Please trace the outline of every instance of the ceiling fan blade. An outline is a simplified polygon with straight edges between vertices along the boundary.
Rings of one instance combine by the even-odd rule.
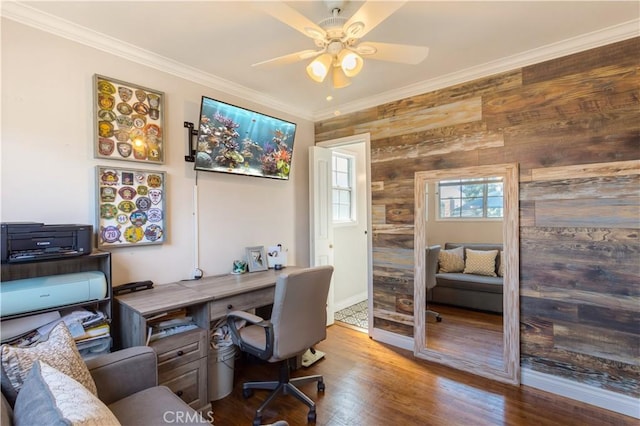
[[[429,47],[412,45],[372,42],[365,42],[356,46],[355,50],[361,55],[367,58],[386,61],[410,64],[416,65],[426,59],[429,51]]]
[[[314,39],[323,40],[326,36],[326,31],[309,19],[283,2],[270,2],[256,2],[256,7],[271,16],[295,29],[305,35]]]
[[[255,63],[251,65],[252,67],[265,66],[270,66],[285,65],[297,62],[303,60],[311,58],[317,56],[325,50],[305,50],[286,55]]]
[[[344,30],[346,34],[352,38],[360,38],[362,37],[386,19],[406,3],[406,1],[394,1],[388,2],[367,1],[363,5],[344,25]],[[353,26],[351,31],[348,31],[352,24],[356,24],[359,22],[363,23],[364,27]]]

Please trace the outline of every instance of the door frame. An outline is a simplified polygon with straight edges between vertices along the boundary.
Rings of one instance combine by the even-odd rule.
[[[365,143],[365,163],[366,179],[365,183],[366,189],[366,207],[367,251],[367,280],[368,330],[368,335],[372,337],[373,327],[373,275],[372,242],[372,228],[371,207],[372,203],[371,186],[371,153],[370,132],[356,135],[315,143],[316,146],[331,149],[361,143]],[[332,302],[330,306],[336,306]]]

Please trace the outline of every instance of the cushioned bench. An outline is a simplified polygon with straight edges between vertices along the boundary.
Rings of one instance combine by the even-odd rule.
[[[474,309],[498,313],[503,313],[503,277],[498,275],[501,261],[500,253],[503,249],[503,244],[463,243],[445,243],[445,250],[450,250],[463,246],[464,261],[467,262],[466,249],[483,251],[492,250],[498,251],[495,261],[494,270],[496,276],[490,276],[473,273],[453,272],[441,272],[436,260],[440,255],[440,246],[431,247],[427,249],[427,274],[435,274],[436,286],[428,294],[427,300],[431,302]]]

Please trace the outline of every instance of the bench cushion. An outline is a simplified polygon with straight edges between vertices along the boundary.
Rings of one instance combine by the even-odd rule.
[[[177,424],[189,426],[190,425],[210,425],[203,416],[187,405],[166,386],[157,386],[136,393],[109,405],[109,408],[123,426],[130,425],[146,425]]]
[[[437,287],[444,287],[461,289],[473,291],[487,292],[501,294],[503,291],[503,278],[460,273],[444,273],[442,274],[436,274]]]

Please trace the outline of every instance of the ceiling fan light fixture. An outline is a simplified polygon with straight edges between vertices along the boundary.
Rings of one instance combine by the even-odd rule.
[[[306,67],[306,71],[309,77],[313,80],[319,83],[323,82],[327,75],[331,66],[333,59],[331,55],[326,52],[315,59]]]
[[[360,38],[360,35],[362,31],[363,31],[365,27],[364,23],[357,21],[348,26],[345,31],[345,34],[347,38]]]
[[[357,75],[362,69],[364,63],[362,57],[355,52],[347,49],[343,49],[338,56],[338,60],[341,68],[344,73],[347,77],[353,77]]]
[[[333,66],[333,88],[338,89],[346,87],[352,83],[348,78],[343,72],[341,66]]]
[[[304,30],[307,35],[313,39],[319,40],[323,40],[325,38],[326,34],[321,31],[320,30],[315,28],[305,27]]]

